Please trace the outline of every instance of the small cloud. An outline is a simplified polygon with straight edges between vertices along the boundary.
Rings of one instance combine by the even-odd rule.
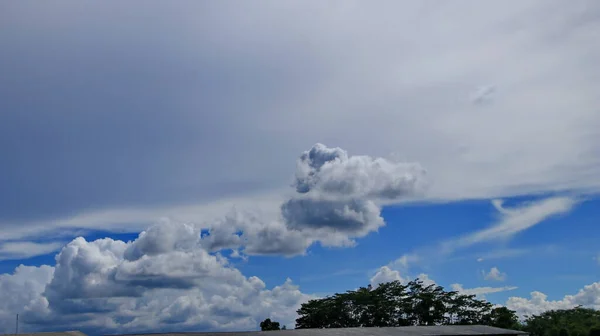
[[[451,285],[451,289],[465,295],[476,295],[480,299],[485,299],[485,295],[488,294],[514,290],[518,288],[514,286],[494,287],[482,287],[468,288],[464,288],[462,284],[456,283]]]
[[[248,260],[248,256],[241,253],[240,252],[238,249],[232,249],[232,251],[230,255],[231,258],[238,258],[244,261],[246,261]]]
[[[484,261],[484,258],[480,258],[482,257],[478,258],[477,257],[477,262],[481,262]]]
[[[493,96],[497,88],[493,85],[488,85],[486,86],[482,86],[478,88],[478,89],[471,93],[470,97],[470,101],[474,104],[479,105],[483,104],[490,103],[493,101]]]
[[[405,254],[400,257],[394,261],[390,264],[393,267],[399,268],[403,270],[406,270],[411,266],[409,265],[414,264],[418,262],[420,258],[417,254],[411,253],[413,254]]]
[[[401,276],[399,271],[393,270],[387,266],[382,266],[375,274],[370,280],[370,283],[375,287],[379,286],[380,284],[389,282],[394,281],[399,281],[404,283],[408,281]]]
[[[482,271],[485,280],[498,281],[502,281],[506,280],[506,273],[501,273],[497,267],[492,267],[488,273],[484,271]]]

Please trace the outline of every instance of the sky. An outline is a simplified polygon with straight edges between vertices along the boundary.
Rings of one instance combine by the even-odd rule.
[[[600,309],[600,63],[600,3],[591,0],[459,1],[221,1],[37,2],[0,1],[0,332],[13,332],[15,315],[20,314],[20,331],[81,330],[90,334],[173,331],[256,330],[267,316],[292,328],[299,306],[308,300],[372,284],[418,278],[513,309],[521,316],[580,305]]]

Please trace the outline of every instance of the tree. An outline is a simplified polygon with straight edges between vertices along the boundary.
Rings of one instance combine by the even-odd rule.
[[[595,327],[600,327],[600,311],[581,307],[577,307],[572,309],[547,311],[541,314],[528,317],[525,321],[525,325],[523,329],[528,332],[533,336],[587,336],[591,335],[592,331]]]
[[[596,328],[600,328],[600,311],[578,307],[567,310],[548,311],[541,314],[528,317],[522,325],[515,312],[505,307],[495,307],[489,302],[477,299],[474,295],[464,295],[454,291],[445,291],[443,287],[434,284],[426,285],[418,278],[406,284],[395,281],[381,284],[374,288],[369,286],[319,299],[311,300],[303,304],[297,312],[299,316],[296,322],[296,328],[388,327],[418,325],[467,325],[480,324],[509,329],[521,329],[533,336],[600,336]]]
[[[287,329],[286,325],[282,325],[284,326],[280,329],[283,330],[287,330]]]
[[[490,316],[490,321],[489,325],[491,326],[508,329],[519,329],[522,327],[519,322],[519,320],[515,312],[505,307],[498,307],[491,310]],[[559,336],[568,336],[568,334],[564,335],[560,334]]]
[[[276,330],[280,330],[280,323],[278,322],[272,321],[270,320],[272,319],[268,318],[266,319],[260,323],[261,330],[264,331]]]
[[[485,301],[478,300],[472,295],[462,295],[456,292],[446,292],[441,286],[433,285],[426,285],[418,278],[405,285],[396,281],[381,284],[375,288],[368,286],[344,293],[337,293],[332,296],[307,302],[297,311],[299,316],[295,323],[297,328],[383,327],[390,326],[429,325],[452,324],[489,324],[493,321],[507,319],[511,322],[512,316],[504,317],[501,311],[496,312],[497,317],[491,317],[492,305]]]

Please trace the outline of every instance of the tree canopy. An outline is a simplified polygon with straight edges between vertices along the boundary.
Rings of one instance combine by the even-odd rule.
[[[260,323],[261,330],[264,331],[276,330],[280,330],[280,323],[278,322],[272,321],[270,320],[272,319],[268,318],[266,319]]]
[[[532,336],[600,336],[600,311],[578,307],[573,309],[551,311],[528,317],[521,322],[515,312],[505,307],[495,306],[484,300],[479,300],[473,295],[466,295],[453,291],[447,291],[442,287],[434,284],[426,285],[418,278],[406,284],[396,281],[381,284],[375,288],[369,286],[319,299],[311,300],[303,304],[297,312],[299,316],[296,321],[296,328],[380,327],[422,325],[441,325],[480,324],[509,329],[528,331]]]
[[[514,312],[504,308],[494,308],[492,304],[485,301],[476,299],[474,295],[464,295],[454,291],[446,291],[440,286],[432,284],[427,286],[421,280],[417,279],[405,285],[398,281],[384,283],[375,288],[365,287],[321,299],[312,300],[302,305],[298,311],[299,317],[296,321],[296,328],[372,327],[422,325],[457,324],[481,324],[496,325],[504,327],[513,327],[518,321]]]
[[[534,315],[526,318],[524,322],[524,330],[529,332],[533,336],[595,336],[600,335],[600,311],[579,307],[566,310],[555,310],[547,311],[539,315]]]

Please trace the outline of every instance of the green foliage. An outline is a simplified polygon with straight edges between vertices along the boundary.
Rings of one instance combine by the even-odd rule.
[[[553,310],[529,317],[525,321],[524,330],[530,333],[531,336],[599,336],[600,334],[596,328],[600,328],[600,311],[579,307],[566,310]]]
[[[489,316],[490,320],[488,321],[490,325],[501,328],[510,329],[520,329],[521,325],[517,316],[515,312],[505,307],[497,307],[492,310]],[[558,335],[561,336],[569,336],[567,335]]]
[[[370,287],[362,287],[355,291],[350,291],[321,299],[312,300],[302,305],[298,311],[299,317],[296,321],[296,328],[374,327],[453,324],[485,324],[508,328],[516,328],[520,327],[515,313],[505,308],[492,309],[492,305],[486,301],[478,300],[472,295],[463,295],[453,291],[447,292],[441,286],[433,285],[425,285],[421,280],[417,279],[404,285],[397,281],[382,284],[374,290]]]
[[[385,283],[374,289],[370,286],[320,299],[312,300],[302,305],[298,312],[299,316],[296,322],[296,328],[380,327],[395,326],[426,325],[479,324],[508,329],[523,330],[534,336],[600,336],[600,311],[578,307],[573,309],[548,311],[541,314],[527,317],[522,325],[515,312],[505,307],[494,307],[488,302],[476,299],[474,295],[465,295],[452,291],[446,291],[439,285],[426,285],[418,279],[404,285],[397,281]]]
[[[280,330],[280,323],[278,322],[272,321],[270,320],[272,319],[268,318],[266,319],[260,323],[261,330],[264,331],[276,330]]]

